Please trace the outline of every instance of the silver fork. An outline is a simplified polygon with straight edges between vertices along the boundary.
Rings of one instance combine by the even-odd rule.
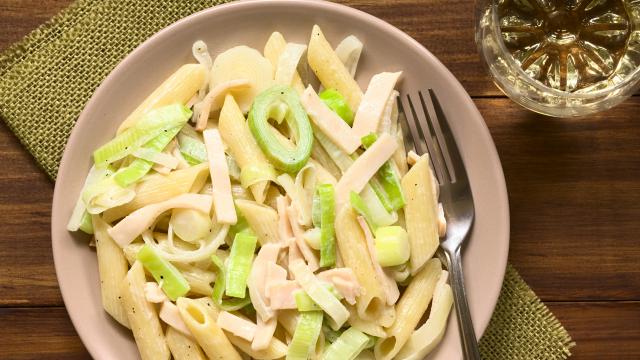
[[[459,152],[456,142],[435,94],[431,88],[426,91],[420,91],[416,94],[408,94],[401,97],[401,110],[405,115],[409,129],[409,134],[413,141],[410,145],[414,145],[418,154],[428,153],[439,184],[440,197],[447,219],[447,230],[445,239],[439,244],[445,255],[450,276],[450,284],[452,288],[464,356],[464,359],[471,360],[481,359],[465,292],[461,255],[462,245],[468,235],[474,220],[474,204],[470,186],[464,164]]]

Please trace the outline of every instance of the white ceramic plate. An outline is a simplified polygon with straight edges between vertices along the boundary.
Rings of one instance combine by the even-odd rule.
[[[177,22],[147,40],[118,65],[97,90],[82,112],[66,147],[56,183],[52,212],[52,242],[56,271],[64,301],[74,326],[91,355],[97,359],[130,359],[138,357],[132,334],[114,321],[102,310],[96,256],[87,245],[87,237],[67,232],[65,227],[90,165],[90,155],[95,148],[112,138],[119,123],[159,84],[183,63],[192,62],[191,49],[193,42],[200,39],[205,41],[213,55],[234,45],[245,44],[262,50],[269,35],[276,30],[282,32],[288,41],[307,43],[314,23],[319,24],[334,45],[348,34],[355,34],[365,45],[358,76],[363,89],[375,72],[404,70],[402,88],[434,88],[461,147],[474,195],[476,219],[472,235],[463,255],[470,306],[477,334],[482,334],[490,319],[500,291],[507,260],[509,236],[509,218],[507,194],[500,162],[486,125],[470,98],[456,79],[435,57],[418,43],[396,28],[368,14],[330,2],[271,0],[267,1],[243,1],[208,9]],[[431,359],[461,359],[457,328],[454,314],[450,319],[446,335],[438,349],[430,355]]]

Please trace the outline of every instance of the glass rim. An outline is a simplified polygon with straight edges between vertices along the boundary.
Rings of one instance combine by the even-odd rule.
[[[619,91],[627,92],[630,89],[623,89],[627,87],[632,88],[640,81],[640,67],[637,68],[623,80],[619,83],[613,86],[587,93],[583,93],[567,92],[552,88],[538,81],[533,79],[528,75],[525,72],[513,57],[511,53],[506,47],[502,38],[499,26],[495,26],[491,31],[496,39],[501,52],[507,54],[503,60],[507,62],[507,65],[515,70],[519,78],[526,79],[527,83],[542,92],[549,93],[557,97],[574,99],[578,98],[583,99],[590,99],[605,96],[612,92]],[[491,16],[494,23],[499,24],[497,5],[498,0],[491,0]],[[481,37],[477,37],[479,49],[482,53]]]

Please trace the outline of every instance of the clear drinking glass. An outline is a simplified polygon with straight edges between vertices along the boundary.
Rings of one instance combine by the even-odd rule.
[[[613,107],[627,98],[638,88],[640,77],[640,0],[476,0],[476,41],[481,57],[497,86],[514,101],[529,109],[547,115],[559,117],[581,116]]]

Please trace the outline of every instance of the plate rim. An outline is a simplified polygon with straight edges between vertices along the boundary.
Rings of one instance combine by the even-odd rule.
[[[494,142],[487,125],[472,99],[460,83],[444,64],[419,42],[398,28],[379,18],[360,10],[341,4],[320,0],[240,0],[209,7],[178,20],[155,33],[140,44],[119,62],[95,90],[79,115],[68,138],[60,163],[54,189],[51,220],[51,241],[56,277],[65,308],[74,327],[83,344],[92,357],[98,358],[102,357],[93,343],[84,339],[87,335],[78,330],[83,319],[67,306],[73,294],[66,286],[69,279],[65,281],[62,275],[61,264],[64,260],[62,250],[58,248],[55,234],[66,224],[66,219],[59,219],[62,215],[58,209],[65,200],[60,199],[61,184],[65,182],[64,169],[69,166],[67,162],[71,152],[70,147],[79,135],[80,123],[86,123],[88,114],[121,71],[131,63],[135,63],[144,53],[145,48],[152,46],[158,39],[169,35],[177,28],[184,26],[193,19],[202,16],[224,16],[225,12],[241,11],[245,8],[249,9],[255,5],[270,6],[286,4],[311,8],[322,11],[339,11],[381,27],[386,32],[391,32],[405,39],[406,43],[414,48],[426,58],[440,68],[445,77],[449,79],[452,89],[460,96],[466,98],[465,104],[481,121],[482,135],[489,146],[487,155],[495,166],[497,181],[498,196],[496,200],[504,211],[504,217],[500,219],[504,228],[502,253],[495,258],[498,263],[498,276],[500,280],[492,290],[491,311],[474,316],[480,319],[474,326],[479,338],[483,335],[495,310],[506,272],[510,242],[510,211],[507,188],[502,165]]]

